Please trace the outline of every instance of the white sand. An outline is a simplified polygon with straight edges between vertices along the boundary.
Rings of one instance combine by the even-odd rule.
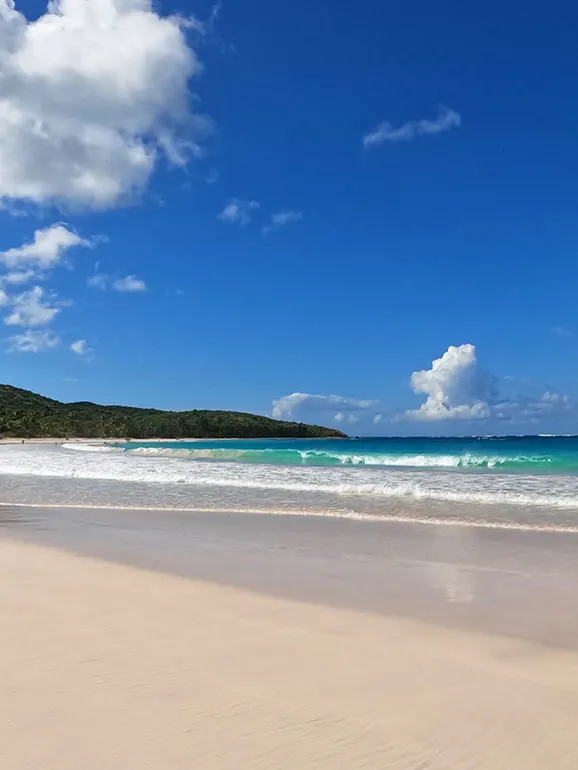
[[[0,438],[0,445],[25,444],[25,445],[34,444],[50,444],[77,443],[93,445],[101,444],[108,441],[121,443],[126,441],[126,438],[119,439],[115,438],[92,439],[78,438],[51,437],[33,438],[9,437],[5,438]]]
[[[0,445],[7,444],[48,444],[61,443],[67,441],[78,443],[101,443],[103,440],[88,440],[72,438],[71,440],[60,437],[28,438],[24,439],[16,437],[2,437],[0,440]]]
[[[0,769],[5,770],[174,770],[261,770],[315,768],[426,770],[557,770],[578,768],[578,655],[503,638],[431,627],[414,622],[289,601],[104,563],[30,545],[0,541]]]
[[[48,444],[77,443],[93,445],[97,445],[106,442],[123,443],[127,443],[127,437],[121,437],[86,438],[74,437],[69,438],[61,437],[44,437],[38,438],[4,437],[0,438],[0,445],[5,444]],[[231,438],[232,439],[224,438],[214,439],[208,438],[204,439],[198,438],[146,438],[144,439],[130,439],[137,442],[142,441],[148,443],[181,442],[185,442],[189,443],[193,442],[212,441],[216,440],[221,441],[234,441],[239,439]]]
[[[57,437],[27,438],[24,439],[16,437],[9,437],[5,438],[0,438],[0,445],[5,444],[9,445],[14,444],[50,444],[77,443],[93,445],[97,445],[106,442],[125,443],[127,438],[113,438],[115,437],[90,439],[71,437],[73,438]],[[146,442],[163,441],[163,439],[147,439]]]

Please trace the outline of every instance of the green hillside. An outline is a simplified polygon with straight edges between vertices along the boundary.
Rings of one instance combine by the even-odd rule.
[[[91,438],[114,437],[131,437],[136,439],[161,438],[296,438],[344,437],[340,431],[306,424],[280,421],[265,417],[239,412],[199,410],[176,412],[120,406],[102,406],[88,402],[62,403],[10,385],[0,385],[0,433],[6,437],[74,437]]]

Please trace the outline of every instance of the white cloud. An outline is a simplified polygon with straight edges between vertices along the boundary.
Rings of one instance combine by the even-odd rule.
[[[21,334],[10,337],[10,343],[9,352],[29,352],[36,353],[52,349],[56,347],[60,344],[60,338],[51,330],[33,330],[29,329]]]
[[[272,215],[271,218],[270,223],[263,227],[263,233],[267,234],[273,231],[294,223],[301,221],[303,218],[303,214],[301,211],[289,210],[283,210]]]
[[[359,422],[359,418],[356,414],[352,413],[339,412],[333,416],[333,421],[339,424],[346,423],[353,424]]]
[[[67,303],[60,301],[37,285],[22,293],[8,294],[5,290],[47,277],[48,272],[62,262],[68,249],[78,246],[91,247],[94,243],[80,236],[62,224],[55,224],[44,229],[36,230],[31,241],[17,248],[11,248],[0,253],[0,263],[8,267],[8,272],[0,276],[0,304],[10,309],[3,319],[6,325],[29,327],[23,334],[12,337],[10,350],[19,350],[27,352],[36,352],[56,347],[59,341],[58,337],[50,328],[39,332],[36,327],[47,327],[60,311],[61,307]]]
[[[71,351],[80,356],[84,357],[89,356],[92,352],[91,348],[88,347],[86,340],[80,339],[71,343],[69,347]]]
[[[126,277],[114,280],[111,285],[114,290],[119,292],[130,293],[146,291],[147,288],[145,282],[133,275],[128,275]]]
[[[561,419],[565,421],[577,417],[577,406],[574,400],[567,395],[551,391],[547,391],[537,396],[522,395],[509,399],[497,399],[495,403],[491,404],[491,415],[498,420],[538,425],[545,419]],[[565,429],[569,429],[567,423]]]
[[[63,224],[55,224],[44,229],[36,230],[31,240],[18,248],[12,248],[0,253],[0,265],[5,265],[9,270],[0,277],[0,306],[7,308],[3,320],[6,325],[27,327],[26,331],[19,335],[11,336],[9,350],[13,351],[36,352],[56,347],[60,342],[60,337],[49,326],[63,307],[71,303],[60,300],[52,293],[48,293],[40,285],[34,285],[28,290],[13,294],[14,288],[30,282],[48,278],[52,269],[62,263],[68,250],[76,246],[92,247],[96,241],[83,238]],[[91,353],[84,340],[79,340],[70,346],[71,350],[86,357]],[[135,280],[133,275],[126,277]],[[37,327],[46,327],[40,331]]]
[[[550,389],[532,394],[507,392],[513,381],[511,377],[498,378],[483,370],[478,361],[475,346],[470,344],[450,346],[442,356],[432,362],[431,368],[414,372],[410,381],[414,392],[425,394],[426,398],[418,409],[406,411],[385,411],[381,401],[357,399],[335,395],[316,395],[305,393],[292,393],[273,402],[273,418],[320,424],[334,424],[343,426],[359,424],[355,431],[362,435],[382,434],[407,435],[482,433],[505,433],[570,432],[578,428],[578,404],[573,398]],[[523,387],[527,391],[529,382]]]
[[[39,286],[35,286],[28,291],[9,299],[9,303],[13,309],[12,313],[4,318],[4,323],[8,325],[16,325],[32,327],[43,326],[49,324],[61,309],[44,301],[45,293],[43,289]]]
[[[31,270],[14,271],[10,272],[5,275],[0,277],[0,281],[13,285],[18,285],[27,283],[34,279],[37,275],[36,271],[29,269]]]
[[[436,134],[460,127],[462,120],[460,114],[455,111],[440,105],[437,117],[432,120],[428,119],[412,120],[396,128],[389,122],[383,122],[374,130],[363,137],[363,145],[367,148],[378,146],[386,142],[395,142],[410,141],[421,135]]]
[[[246,201],[234,198],[229,201],[218,215],[218,219],[229,224],[236,224],[245,227],[251,220],[252,212],[260,208],[260,204],[254,200]]]
[[[511,378],[500,379],[485,372],[478,363],[475,346],[467,344],[455,347],[451,345],[442,357],[433,361],[431,369],[413,372],[410,382],[414,392],[426,394],[427,398],[419,409],[407,411],[402,415],[397,416],[398,421],[405,419],[413,421],[482,421],[500,431],[504,423],[509,423],[530,429],[544,421],[567,420],[571,415],[578,416],[577,405],[569,396],[548,390],[539,395],[517,394],[509,396],[503,393]]]
[[[314,419],[329,419],[337,423],[352,422],[357,422],[357,413],[373,410],[377,402],[372,400],[361,400],[335,395],[320,395],[296,392],[281,398],[273,402],[272,416],[276,419],[286,420],[307,421]]]
[[[140,279],[133,275],[129,275],[125,277],[116,279],[107,274],[97,273],[87,278],[87,285],[90,287],[105,290],[109,288],[119,292],[126,293],[142,292],[148,290],[144,280]]]
[[[95,274],[87,278],[87,285],[90,287],[105,290],[110,282],[110,278],[105,274]]]
[[[457,346],[450,346],[442,357],[433,361],[431,369],[413,372],[410,382],[414,392],[427,394],[426,400],[419,409],[406,412],[406,416],[414,419],[433,420],[456,419],[480,419],[488,417],[490,413],[489,402],[492,398],[494,390],[494,380],[480,369],[477,359],[475,346],[468,344]]]
[[[76,233],[70,230],[64,224],[55,224],[47,228],[34,231],[33,241],[17,248],[12,248],[0,253],[0,261],[10,268],[50,269],[60,262],[67,250],[75,246],[91,247],[90,241],[81,237]],[[23,273],[16,273],[17,278],[12,277],[12,283],[18,283]]]
[[[192,24],[176,16],[163,17],[153,10],[152,0],[50,0],[46,13],[32,22],[16,10],[13,0],[0,0],[0,201],[26,201],[40,204],[53,203],[100,209],[114,206],[143,188],[161,155],[172,164],[181,165],[200,152],[199,142],[209,129],[208,119],[191,113],[187,81],[202,69],[194,51],[188,46],[184,29]]]

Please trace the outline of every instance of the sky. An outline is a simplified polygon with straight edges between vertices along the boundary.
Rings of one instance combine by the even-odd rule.
[[[578,258],[578,113],[575,38],[578,10],[573,4],[490,0],[482,5],[369,0],[211,1],[171,0],[0,0],[0,380],[56,398],[174,409],[232,409],[337,426],[354,435],[417,435],[578,432]]]

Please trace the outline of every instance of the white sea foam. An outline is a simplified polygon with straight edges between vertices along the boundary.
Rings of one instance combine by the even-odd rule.
[[[207,505],[191,507],[170,507],[158,505],[154,506],[140,505],[134,506],[122,504],[111,505],[98,503],[92,504],[68,504],[60,503],[10,503],[10,508],[75,509],[125,511],[130,510],[139,512],[146,511],[161,511],[185,513],[220,514],[300,516],[327,518],[342,518],[360,521],[374,521],[389,523],[409,523],[438,526],[476,527],[485,529],[578,534],[578,525],[564,524],[551,521],[538,521],[530,523],[508,521],[495,521],[478,518],[474,520],[450,517],[444,518],[437,516],[401,515],[390,514],[386,516],[341,508],[337,511],[333,509],[276,508],[270,505],[266,508],[221,506],[216,508]]]
[[[60,446],[64,449],[76,451],[99,453],[120,453],[124,450],[120,448],[101,443],[99,444],[79,443],[65,442]]]
[[[127,450],[130,455],[149,457],[161,457],[186,458],[194,460],[210,460],[252,462],[280,461],[290,465],[293,459],[295,464],[326,465],[358,465],[392,467],[423,468],[496,468],[521,464],[550,465],[550,457],[538,455],[527,456],[487,455],[465,453],[460,455],[426,454],[393,454],[347,453],[308,449],[288,449],[266,448],[253,449],[247,448],[175,448],[144,446]]]
[[[12,446],[0,448],[0,475],[49,477],[79,480],[106,480],[129,483],[135,482],[158,485],[186,485],[191,489],[214,488],[276,490],[295,492],[317,492],[340,496],[370,496],[374,498],[405,498],[454,502],[501,503],[558,508],[578,508],[578,478],[569,476],[545,476],[494,474],[476,475],[449,470],[384,468],[332,467],[255,465],[243,463],[193,462],[178,457],[146,456],[118,451],[113,447],[99,447],[110,451],[64,451],[39,445],[26,447]]]

